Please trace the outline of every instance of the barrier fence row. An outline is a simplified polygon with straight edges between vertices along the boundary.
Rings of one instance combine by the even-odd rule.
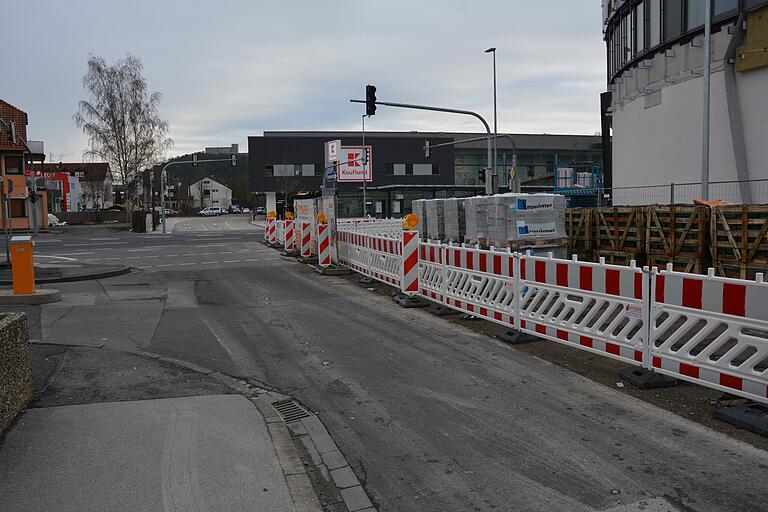
[[[527,333],[644,368],[768,404],[768,286],[761,275],[751,281],[685,273],[646,267],[624,266],[568,260],[490,249],[418,240],[418,233],[406,231],[399,236],[378,236],[356,231],[339,231],[338,238],[340,263],[358,272],[401,289],[405,294],[418,295],[436,303]],[[409,281],[406,277],[415,270],[417,275]]]
[[[393,231],[391,223],[377,227],[367,222],[342,222],[337,232],[338,262],[355,271],[400,289],[404,294],[417,295],[434,302],[533,335],[757,401],[768,403],[768,286],[760,273],[754,281],[717,277],[712,270],[706,275],[675,272],[670,265],[664,270],[607,264],[555,258],[419,239],[416,231]],[[287,246],[295,243],[301,254],[309,256],[312,225],[304,221],[295,229],[274,219],[265,226],[265,240]],[[330,228],[320,223],[314,236],[318,243],[320,264],[329,265]],[[295,235],[290,241],[285,238],[291,230]]]

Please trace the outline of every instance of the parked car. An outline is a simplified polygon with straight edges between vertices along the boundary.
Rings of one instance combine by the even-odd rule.
[[[217,216],[222,215],[226,212],[220,207],[206,207],[199,211],[198,214],[200,216]]]
[[[262,215],[266,215],[266,208],[264,207],[257,207],[256,210],[256,214]]]
[[[245,207],[245,208],[242,209],[242,213],[245,214],[250,214],[251,212],[250,208]]]

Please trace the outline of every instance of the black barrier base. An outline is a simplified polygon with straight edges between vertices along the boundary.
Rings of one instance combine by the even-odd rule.
[[[632,367],[623,369],[618,372],[618,376],[622,379],[627,381],[634,386],[643,389],[649,389],[669,387],[675,386],[678,382],[675,378],[650,370],[643,368],[636,368]]]
[[[399,305],[404,308],[419,308],[428,307],[429,303],[424,299],[419,297],[406,295],[401,292],[399,292],[392,295],[392,300]]]
[[[289,252],[283,251],[282,253],[281,251],[281,256],[288,257],[295,257],[297,253],[293,252]]]
[[[298,261],[305,264],[314,265],[318,264],[318,259],[315,255],[314,257],[300,257],[299,256]]]
[[[432,314],[440,317],[453,315],[457,313],[457,311],[446,306],[442,305],[434,305],[434,304],[430,306],[429,312]]]
[[[374,283],[374,280],[370,277],[366,276],[362,276],[358,281],[359,284],[364,285],[370,285]]]
[[[329,276],[336,276],[347,275],[351,274],[351,270],[347,268],[343,267],[334,266],[322,267],[324,266],[316,266],[316,270],[319,274]]]
[[[515,345],[523,344],[541,340],[539,338],[530,334],[518,330],[512,329],[508,329],[496,335],[496,338],[508,344]]]
[[[768,406],[753,403],[744,405],[727,407],[719,407],[714,410],[714,417],[721,420],[745,429],[768,438]]]

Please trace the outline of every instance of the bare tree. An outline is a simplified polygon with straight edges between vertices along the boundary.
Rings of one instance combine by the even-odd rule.
[[[168,122],[161,119],[158,111],[161,95],[157,92],[150,93],[142,73],[143,67],[140,59],[129,54],[125,59],[121,59],[110,65],[102,57],[90,56],[87,63],[88,69],[82,80],[87,99],[80,101],[77,113],[73,116],[76,124],[88,136],[90,148],[84,153],[84,157],[97,157],[109,162],[118,175],[117,179],[125,186],[126,206],[130,217],[140,179],[140,170],[159,161],[163,153],[174,144],[167,136],[169,128]]]
[[[285,175],[277,177],[276,182],[283,195],[285,211],[291,210],[291,199],[298,191],[300,184],[300,182],[295,175]]]

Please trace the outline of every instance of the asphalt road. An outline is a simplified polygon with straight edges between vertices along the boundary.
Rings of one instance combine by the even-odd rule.
[[[660,510],[695,511],[767,510],[763,483],[768,475],[768,454],[527,354],[418,310],[404,310],[348,280],[320,275],[260,244],[261,229],[250,225],[244,215],[179,222],[171,235],[140,235],[89,228],[39,237],[36,249],[41,253],[99,261],[123,262],[140,269],[132,274],[100,281],[60,284],[63,302],[29,309],[32,336],[40,339],[140,347],[260,381],[293,395],[319,414],[381,511],[528,511]]]

